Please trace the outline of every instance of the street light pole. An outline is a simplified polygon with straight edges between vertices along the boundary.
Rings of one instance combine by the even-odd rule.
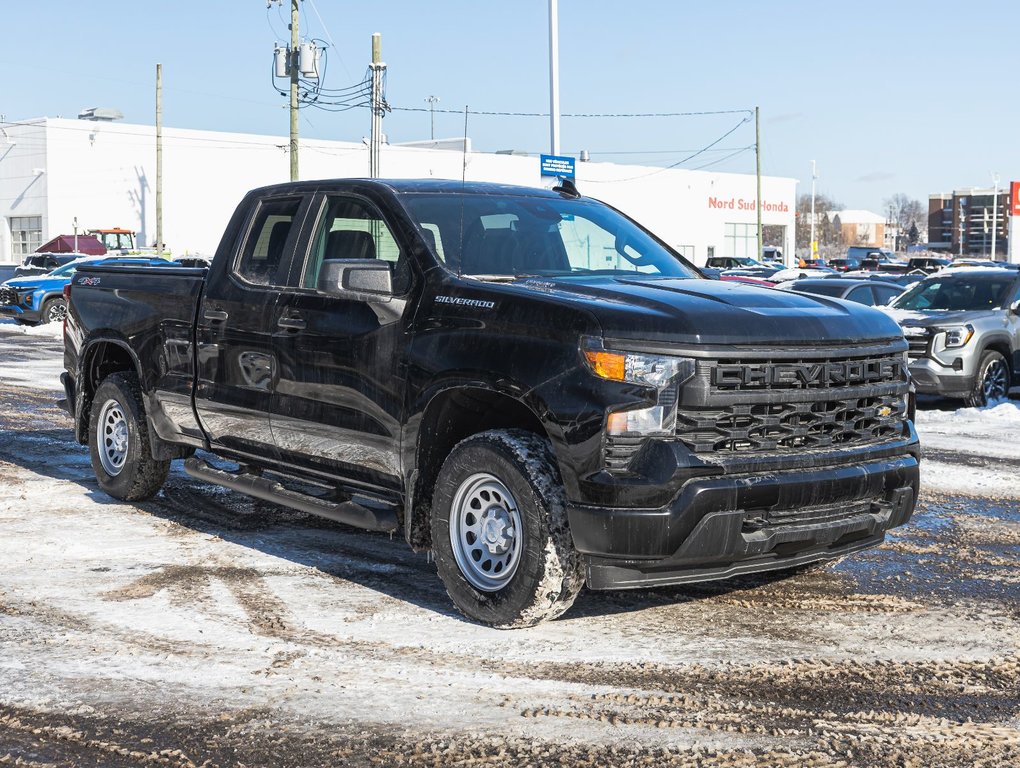
[[[993,198],[993,215],[992,228],[991,251],[991,259],[996,260],[996,246],[997,224],[997,202],[999,177],[998,173],[993,172],[992,176],[994,185]]]
[[[435,140],[434,121],[434,107],[435,103],[439,102],[440,98],[434,95],[430,95],[424,100],[429,103],[430,115],[431,139]]]
[[[560,126],[558,44],[558,0],[549,0],[550,66],[550,113],[551,155],[560,155]]]
[[[809,258],[814,259],[817,253],[817,246],[815,236],[815,182],[817,178],[816,171],[816,165],[815,160],[812,160],[812,174],[811,197],[810,226],[810,254]]]

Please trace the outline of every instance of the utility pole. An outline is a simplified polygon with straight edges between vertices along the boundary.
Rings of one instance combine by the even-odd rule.
[[[162,257],[164,252],[163,229],[163,157],[162,134],[162,68],[161,63],[156,63],[156,181],[155,198],[156,220],[156,255]]]
[[[300,52],[299,21],[299,0],[291,0],[291,20],[290,27],[291,37],[289,57],[288,62],[289,66],[290,84],[289,96],[290,100],[290,139],[289,144],[290,166],[290,181],[297,181],[299,177],[298,138],[298,91],[300,72],[299,60]]]
[[[381,60],[381,33],[373,33],[372,38],[372,57],[370,68],[372,73],[371,88],[371,126],[370,149],[370,178],[380,178],[380,149],[382,141],[382,118],[384,114],[384,109],[382,93],[382,81],[386,66]]]
[[[810,242],[809,246],[810,252],[809,257],[813,259],[817,257],[817,246],[815,230],[816,225],[815,216],[815,185],[817,177],[816,170],[816,162],[812,159],[812,174],[811,197],[810,222]]]
[[[550,107],[551,155],[560,155],[560,118],[558,64],[558,0],[549,0],[550,66]]]
[[[965,225],[965,213],[962,201],[961,199],[959,210],[959,257],[963,256],[964,241]]]
[[[992,260],[996,260],[996,246],[997,224],[997,202],[999,177],[998,173],[993,172],[992,175],[994,187],[993,196],[993,213],[992,228],[991,251],[991,256]]]
[[[757,224],[757,253],[755,257],[756,261],[762,259],[763,248],[762,207],[761,178],[761,159],[760,134],[759,107],[755,106],[755,138],[757,197],[756,202]]]
[[[434,119],[434,105],[440,101],[440,98],[434,95],[430,95],[424,100],[430,104],[430,122],[431,130],[430,134],[431,140],[435,140]]]

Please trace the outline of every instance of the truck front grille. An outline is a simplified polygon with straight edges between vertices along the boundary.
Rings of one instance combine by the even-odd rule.
[[[861,446],[893,439],[903,434],[909,383],[904,339],[886,345],[836,349],[773,349],[756,354],[722,349],[715,359],[698,359],[696,376],[681,389],[675,436],[695,453],[705,455],[764,454]]]
[[[16,305],[18,301],[17,293],[13,287],[0,285],[0,305]]]
[[[695,375],[677,390],[661,394],[659,404],[669,407],[676,401],[677,413],[674,437],[703,461],[738,466],[766,458],[809,451],[832,452],[894,441],[904,436],[909,386],[906,339],[899,339],[885,344],[836,348],[774,348],[759,351],[732,347],[669,350],[668,354],[687,355],[696,359]],[[622,474],[634,470],[632,464],[649,438],[633,434],[607,435],[602,448],[605,469]]]
[[[789,403],[742,403],[719,408],[684,410],[678,414],[676,436],[696,453],[759,451],[781,451],[797,449],[817,449],[878,442],[901,434],[905,410],[904,398],[899,394]]]
[[[929,342],[929,337],[927,333],[923,335],[907,337],[908,347],[908,357],[912,359],[918,359],[926,356]]]

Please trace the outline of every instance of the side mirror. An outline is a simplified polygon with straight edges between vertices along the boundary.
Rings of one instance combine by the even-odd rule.
[[[393,295],[393,263],[376,259],[327,259],[322,262],[317,287],[319,291],[343,298],[366,301],[388,301]]]
[[[1009,307],[1010,312],[1015,315],[1020,315],[1020,299],[1012,303]]]

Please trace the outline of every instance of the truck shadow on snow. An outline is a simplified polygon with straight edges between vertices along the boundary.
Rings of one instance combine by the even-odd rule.
[[[0,430],[0,459],[25,468],[38,475],[83,486],[93,504],[133,508],[200,534],[209,536],[319,571],[323,575],[355,584],[437,614],[466,621],[452,605],[428,553],[413,553],[400,536],[365,531],[193,480],[176,461],[164,488],[150,501],[132,503],[117,501],[100,490],[94,476],[87,448],[76,443],[70,428],[30,431]],[[788,578],[788,572],[745,576],[704,584],[615,592],[584,592],[560,621],[588,619],[700,601],[765,586]]]

